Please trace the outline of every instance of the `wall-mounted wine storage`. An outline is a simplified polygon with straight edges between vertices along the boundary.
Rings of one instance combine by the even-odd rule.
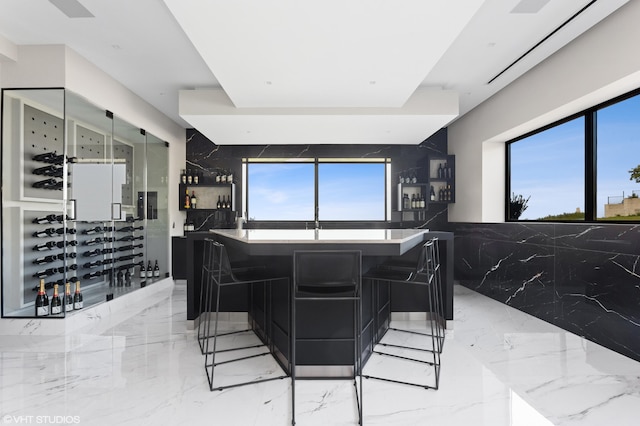
[[[3,118],[2,279],[2,317],[31,317],[36,315],[35,302],[42,279],[50,302],[55,284],[63,301],[67,283],[74,294],[77,282],[81,283],[84,307],[107,301],[168,276],[168,144],[74,94],[63,89],[5,89],[2,94]],[[63,303],[60,315],[48,313],[47,317],[62,317],[69,314],[72,307]]]

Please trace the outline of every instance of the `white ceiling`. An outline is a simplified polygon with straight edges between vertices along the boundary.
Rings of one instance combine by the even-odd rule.
[[[216,143],[247,144],[302,143],[418,143],[443,126],[466,113],[629,0],[599,0],[489,84],[488,82],[592,1],[586,0],[330,0],[319,1],[281,0],[54,0],[59,5],[81,3],[94,17],[70,18],[48,0],[1,0],[0,5],[0,35],[17,44],[66,44],[184,127],[196,127]]]

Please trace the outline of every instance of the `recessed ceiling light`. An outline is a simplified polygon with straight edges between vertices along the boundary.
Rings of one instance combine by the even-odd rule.
[[[370,81],[369,82],[370,85],[375,85],[376,83],[376,81],[374,80],[372,80]]]
[[[265,84],[268,85],[272,85],[272,81],[265,81]]]
[[[486,45],[491,48],[492,48],[496,46],[496,43],[495,42],[491,42]]]
[[[123,48],[119,45],[117,44],[113,44],[115,45],[112,45],[112,48],[115,50],[120,50]]]

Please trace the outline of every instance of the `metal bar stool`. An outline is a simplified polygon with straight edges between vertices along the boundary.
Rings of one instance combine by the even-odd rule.
[[[353,310],[353,328],[351,337],[341,339],[351,341],[353,346],[353,372],[352,377],[356,394],[356,400],[358,415],[358,424],[362,424],[363,419],[362,402],[362,350],[361,333],[362,327],[361,284],[361,251],[355,250],[299,250],[294,252],[293,259],[293,277],[294,285],[292,297],[291,346],[292,409],[292,424],[295,424],[295,414],[296,350],[297,343],[306,339],[299,339],[296,333],[297,311],[297,303],[315,303],[322,304],[340,301],[352,302]],[[315,341],[319,339],[307,339]]]
[[[218,341],[220,337],[249,332],[255,332],[253,326],[254,320],[251,327],[246,329],[223,332],[218,332],[221,295],[221,289],[236,286],[250,286],[253,292],[253,284],[261,283],[268,292],[273,281],[282,281],[288,288],[289,282],[289,277],[276,277],[268,274],[263,270],[246,269],[238,270],[232,269],[227,252],[224,245],[211,239],[206,242],[211,245],[209,258],[211,262],[209,266],[211,280],[207,281],[205,292],[205,319],[203,336],[204,342],[205,366],[210,390],[219,390],[285,378],[286,374],[275,377],[245,381],[224,386],[214,386],[215,367],[222,365],[246,360],[266,355],[273,354],[273,346],[269,343],[267,347],[263,343],[222,349],[218,349]],[[222,353],[257,348],[263,347],[267,350],[256,354],[240,356],[216,363],[216,355]],[[271,319],[266,317],[270,315],[270,310],[265,306],[263,310],[265,317],[263,323],[266,327],[270,327]],[[210,309],[214,292],[213,287],[216,287],[215,314],[212,321]],[[263,298],[265,304],[271,299],[267,297]],[[269,330],[265,330],[268,337],[270,334]],[[213,321],[213,332],[211,332],[211,325]]]
[[[438,389],[441,363],[440,356],[443,347],[444,335],[444,327],[442,323],[442,306],[441,299],[439,258],[437,248],[437,239],[431,239],[423,244],[420,254],[414,267],[410,269],[401,264],[394,267],[390,264],[382,265],[364,274],[362,278],[377,281],[384,281],[388,283],[403,283],[424,286],[427,290],[427,306],[425,311],[429,313],[427,328],[430,332],[425,333],[392,327],[387,329],[395,332],[412,334],[427,337],[431,348],[424,348],[379,342],[378,345],[406,350],[410,352],[425,352],[431,354],[430,360],[419,359],[412,356],[405,356],[376,350],[372,351],[378,354],[402,359],[414,362],[427,364],[433,367],[434,373],[434,384],[416,383],[363,374],[363,377],[422,387],[429,389]]]
[[[202,354],[205,355],[205,341],[208,337],[205,333],[205,328],[203,324],[208,320],[208,314],[204,314],[210,305],[211,282],[213,278],[213,267],[215,262],[213,258],[216,254],[216,248],[214,245],[215,241],[205,237],[204,242],[202,265],[201,272],[201,279],[199,313],[197,335],[199,346]]]

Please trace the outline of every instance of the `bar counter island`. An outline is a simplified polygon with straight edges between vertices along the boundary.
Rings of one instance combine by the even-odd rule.
[[[261,328],[261,332],[273,345],[281,363],[286,367],[290,341],[291,303],[293,283],[293,256],[295,251],[310,250],[356,250],[361,252],[362,273],[391,259],[400,259],[410,265],[415,264],[425,241],[438,238],[442,279],[442,297],[446,322],[450,323],[453,319],[453,234],[449,232],[433,231],[425,229],[216,229],[205,232],[190,232],[186,234],[187,284],[187,317],[197,326],[201,316],[200,300],[202,280],[204,240],[212,239],[224,245],[232,265],[259,265],[273,271],[274,276],[289,277],[289,285],[273,284],[268,296],[259,298],[260,303],[267,303],[266,309],[269,324],[257,324],[251,316],[255,310],[253,292],[248,288],[234,288],[221,297],[220,312],[248,313],[248,321]],[[363,356],[367,357],[378,336],[384,335],[393,315],[400,319],[423,314],[427,296],[422,288],[408,284],[394,283],[390,289],[362,280],[362,316]],[[308,365],[309,375],[342,376],[349,374],[341,365],[347,365],[350,352],[339,343],[319,340],[318,344],[297,350],[297,364]],[[336,304],[327,310],[327,306],[297,318],[297,330],[316,336],[335,335],[337,329],[344,325],[344,330],[338,332],[349,333],[353,326],[352,310]],[[214,299],[208,309],[215,310]],[[304,367],[299,374],[305,374]]]

